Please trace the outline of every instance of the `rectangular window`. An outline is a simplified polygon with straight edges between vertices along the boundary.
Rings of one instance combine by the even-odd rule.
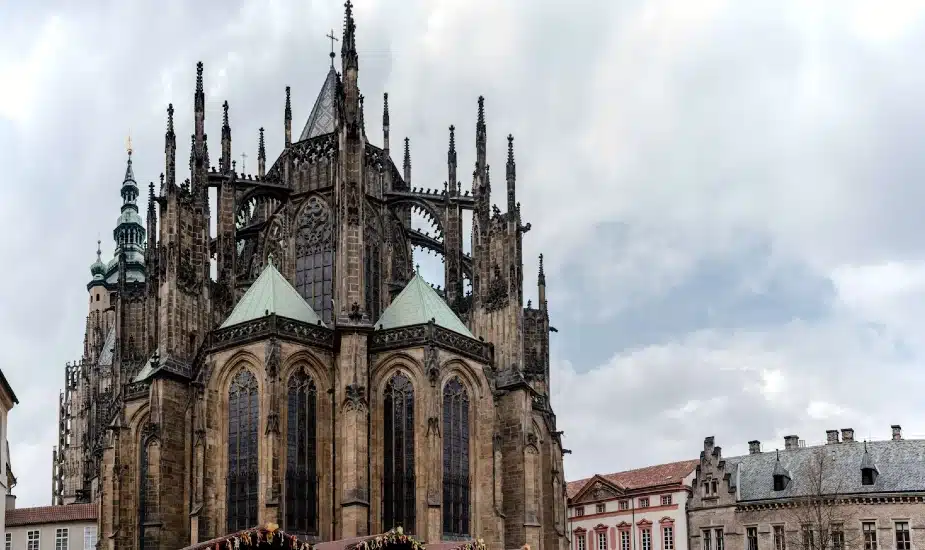
[[[601,503],[596,505],[596,513],[600,514],[605,512],[605,504]]]
[[[747,550],[758,550],[758,546],[757,527],[746,527],[747,546]]]
[[[831,529],[831,533],[832,545],[833,550],[844,550],[845,546],[844,532],[842,524],[833,524]]]
[[[773,534],[774,550],[786,550],[786,542],[785,535],[784,526],[780,525],[773,525]]]
[[[702,533],[702,550],[712,550],[711,535],[711,530],[704,530]]]
[[[584,507],[582,506],[575,509],[575,515],[576,517],[580,517],[584,515]]]
[[[722,527],[715,530],[715,542],[716,550],[724,550],[724,536]]]
[[[671,505],[672,503],[672,495],[662,495],[661,498],[661,505],[665,506],[667,505]]]
[[[597,543],[598,550],[607,550],[607,535],[606,531],[599,531],[597,534]]]
[[[55,543],[55,550],[68,550],[68,528],[56,528]]]
[[[864,550],[877,550],[878,546],[876,526],[874,522],[862,522],[862,528],[864,543]]]
[[[639,501],[639,506],[640,508],[644,508],[649,507],[649,498],[640,498]]]
[[[911,544],[909,526],[909,522],[895,522],[896,546],[896,550],[911,550]]]
[[[84,528],[84,550],[94,550],[96,546],[97,542],[97,526],[89,526]]]
[[[574,534],[575,539],[575,543],[576,550],[585,550],[586,546],[586,538],[584,532],[578,532]]]
[[[674,541],[673,526],[667,525],[663,527],[663,550],[674,550]]]
[[[716,496],[718,491],[718,481],[714,479],[714,480],[711,481],[711,495]]]
[[[12,548],[12,534],[8,532],[5,535],[5,550],[11,550]]]
[[[812,550],[814,547],[814,533],[811,527],[804,525],[802,528],[802,542],[803,550]]]
[[[641,538],[642,542],[642,546],[641,550],[652,550],[651,529],[647,528],[642,530]]]
[[[630,550],[631,541],[630,540],[630,531],[621,531],[620,535],[621,543],[621,550]]]
[[[33,531],[27,531],[27,550],[39,550],[40,546],[40,533],[37,529]]]
[[[625,500],[621,500],[620,502],[619,500],[619,509],[621,510],[625,510],[629,509],[629,501]]]

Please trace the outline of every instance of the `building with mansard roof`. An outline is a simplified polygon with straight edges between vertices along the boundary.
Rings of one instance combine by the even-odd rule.
[[[339,73],[332,63],[306,123],[294,141],[290,90],[286,88],[283,151],[269,165],[261,128],[256,175],[238,173],[232,159],[231,111],[226,101],[217,163],[212,164],[204,128],[205,98],[202,63],[197,66],[189,180],[177,182],[177,141],[172,106],[168,107],[164,170],[159,187],[149,185],[146,218],[141,218],[131,150],[120,191],[124,201],[114,232],[116,255],[107,264],[99,252],[91,270],[83,359],[67,366],[60,406],[60,439],[55,451],[53,497],[56,504],[98,503],[100,541],[110,549],[174,549],[268,522],[308,540],[343,539],[400,527],[424,541],[482,538],[492,550],[529,546],[534,550],[562,550],[566,545],[561,433],[549,403],[549,320],[541,262],[537,306],[524,305],[522,238],[528,230],[516,198],[513,140],[509,135],[505,176],[506,212],[491,206],[485,104],[478,98],[473,181],[468,191],[458,181],[454,127],[450,127],[445,190],[413,188],[407,138],[402,168],[392,162],[387,95],[383,100],[381,146],[372,144],[364,128],[365,105],[359,88],[355,20],[347,2]],[[412,268],[413,246],[440,252],[446,262],[443,288],[432,288]],[[412,213],[421,214],[436,226],[435,237],[411,228]],[[463,252],[462,217],[473,216],[471,255]]]
[[[824,444],[809,446],[796,435],[786,436],[782,447],[763,449],[759,441],[749,441],[749,455],[725,457],[713,437],[707,437],[696,469],[688,511],[691,550],[743,549],[748,550],[836,550],[848,548],[909,550],[925,546],[925,439],[903,439],[900,426],[893,425],[891,439],[882,441],[858,441],[853,429],[827,430]]]

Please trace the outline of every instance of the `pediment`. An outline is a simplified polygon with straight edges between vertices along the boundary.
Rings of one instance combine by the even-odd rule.
[[[574,500],[576,503],[600,501],[618,498],[624,493],[623,489],[600,476],[594,476],[576,496]]]

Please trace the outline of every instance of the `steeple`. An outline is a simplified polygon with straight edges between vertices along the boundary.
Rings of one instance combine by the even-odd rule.
[[[507,196],[508,205],[507,208],[508,213],[513,213],[517,207],[515,190],[516,170],[513,147],[513,136],[509,134],[508,137],[508,152],[506,168]]]
[[[101,253],[101,240],[98,239],[97,243],[96,260],[90,265],[91,279],[87,286],[88,290],[95,286],[102,285],[104,284],[105,278],[106,265],[102,262]]]
[[[289,86],[286,86],[285,93],[286,91],[286,96],[284,114],[285,138],[285,147],[289,147],[291,145],[292,127],[292,120],[291,101],[290,94],[291,90]]]
[[[383,142],[384,158],[387,159],[389,158],[390,145],[389,141],[390,121],[388,101],[388,94],[386,91],[383,95],[383,116],[382,120],[383,130]]]
[[[449,129],[448,168],[448,183],[449,195],[454,196],[458,193],[457,184],[457,157],[455,145],[455,126],[451,125]]]
[[[262,126],[259,130],[258,153],[258,176],[262,179],[265,175],[266,154],[264,134],[264,129]]]
[[[410,145],[410,139],[405,136],[404,143],[403,175],[405,185],[410,188],[411,180],[411,168]]]
[[[127,159],[125,173],[120,192],[123,202],[113,235],[116,245],[115,256],[118,260],[124,252],[126,263],[126,268],[129,272],[126,276],[126,280],[131,282],[144,280],[144,247],[146,231],[143,221],[139,214],[137,202],[139,191],[133,171],[131,142],[129,138],[127,149]]]
[[[543,261],[543,254],[539,254],[538,282],[537,280],[538,288],[538,303],[539,309],[546,310],[546,282]]]
[[[222,153],[220,161],[220,169],[222,173],[228,173],[231,168],[231,130],[229,120],[229,105],[227,99],[223,104],[223,115],[222,138]]]
[[[176,181],[176,136],[174,130],[174,109],[172,103],[167,108],[168,119],[165,140],[166,184],[169,186],[175,185]]]

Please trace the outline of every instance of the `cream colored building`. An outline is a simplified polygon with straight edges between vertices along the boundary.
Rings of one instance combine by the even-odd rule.
[[[9,446],[7,436],[8,417],[9,411],[19,402],[1,370],[0,373],[0,489],[8,502],[14,499],[11,494],[12,487],[16,484],[10,464]],[[6,504],[0,507],[0,533],[5,533],[5,514]]]
[[[570,537],[572,550],[687,550],[686,505],[697,460],[689,460],[599,476],[568,483],[568,522],[567,531]]]
[[[827,430],[825,444],[807,447],[797,435],[786,436],[782,446],[763,450],[759,441],[749,441],[750,454],[726,458],[712,436],[705,439],[688,506],[691,550],[821,550],[825,549],[880,550],[925,550],[925,440],[904,440],[900,426],[894,424],[890,440],[856,441],[853,429]]]
[[[98,507],[94,504],[74,504],[74,505],[25,508],[7,510],[7,527],[5,535],[5,550],[95,550],[98,541],[97,528]]]

